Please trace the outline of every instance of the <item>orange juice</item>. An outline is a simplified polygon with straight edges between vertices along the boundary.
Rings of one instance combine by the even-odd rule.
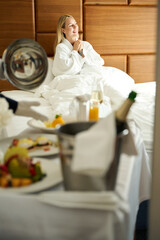
[[[92,121],[98,121],[99,119],[99,107],[97,105],[93,106],[95,105],[91,105],[89,111],[89,120]]]

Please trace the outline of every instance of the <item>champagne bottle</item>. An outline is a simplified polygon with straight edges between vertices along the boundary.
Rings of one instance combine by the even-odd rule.
[[[124,130],[125,126],[126,119],[129,111],[132,105],[135,101],[135,99],[137,95],[138,94],[134,91],[131,91],[128,97],[120,107],[115,113],[116,122],[117,134],[118,134]]]

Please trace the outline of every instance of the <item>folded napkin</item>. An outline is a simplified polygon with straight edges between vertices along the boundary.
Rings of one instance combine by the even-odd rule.
[[[112,161],[114,157],[115,149],[116,134],[115,117],[114,112],[111,112],[106,118],[102,119],[91,127],[89,130],[81,132],[75,136],[75,144],[73,156],[72,167],[72,171],[78,173],[82,174],[91,175],[104,176],[109,168]],[[119,150],[124,153],[130,156],[137,155],[137,150],[134,136],[136,133],[137,126],[133,120],[129,120],[131,121],[127,121],[126,128],[128,129],[128,133],[123,139],[123,147]]]
[[[102,176],[105,174],[109,167],[112,161],[114,156],[115,146],[116,133],[115,122],[115,117],[113,112],[112,112],[105,118],[100,120],[89,129],[89,130],[81,132],[75,136],[75,146],[73,154],[72,171],[89,175],[95,175]]]

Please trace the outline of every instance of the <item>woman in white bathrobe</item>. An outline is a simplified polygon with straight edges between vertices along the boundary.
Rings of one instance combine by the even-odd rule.
[[[78,26],[76,20],[70,15],[64,15],[59,18],[57,28],[57,32],[55,48],[55,54],[52,67],[52,72],[54,76],[54,80],[49,84],[49,89],[46,93],[46,87],[43,95],[45,98],[49,98],[55,112],[59,112],[69,114],[68,110],[70,105],[75,97],[79,95],[90,94],[97,89],[98,91],[98,87],[101,83],[104,93],[104,100],[106,100],[106,105],[110,107],[110,103],[108,99],[111,99],[112,107],[114,108],[118,107],[121,103],[128,95],[131,89],[131,85],[135,83],[126,73],[116,68],[112,67],[104,67],[104,61],[101,57],[93,48],[91,44],[86,41],[79,40]]]
[[[91,44],[85,41],[83,41],[79,40],[78,27],[76,20],[70,15],[65,15],[60,17],[58,22],[57,29],[57,35],[55,53],[52,72],[54,76],[63,75],[63,74],[68,75],[72,75],[79,74],[81,71],[86,65],[91,66],[102,66],[104,63],[104,61],[100,56],[93,48]]]
[[[70,15],[64,15],[59,18],[57,26],[57,31],[55,47],[55,53],[52,70],[53,75],[58,78],[58,83],[60,83],[60,79],[63,75],[63,79],[61,82],[61,86],[69,83],[67,78],[73,78],[81,77],[78,83],[82,85],[78,87],[79,91],[85,88],[89,87],[92,91],[92,86],[98,84],[100,80],[104,88],[105,95],[111,98],[114,94],[123,95],[123,100],[127,97],[129,92],[131,88],[134,83],[134,80],[130,78],[128,74],[116,68],[112,67],[104,67],[104,61],[99,54],[95,51],[90,43],[86,41],[80,41],[78,31],[79,29],[76,20]],[[54,82],[57,88],[56,82],[57,78],[55,78]],[[83,79],[82,84],[81,83],[81,79]],[[83,87],[85,84],[87,87]],[[117,101],[119,106],[119,100]],[[57,90],[62,90],[61,88]],[[75,79],[73,79],[74,83]],[[77,87],[77,81],[76,84]]]

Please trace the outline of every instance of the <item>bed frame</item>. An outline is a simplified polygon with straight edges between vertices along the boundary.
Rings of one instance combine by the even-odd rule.
[[[105,61],[105,65],[119,68],[129,74],[134,79],[136,83],[154,81],[155,63],[156,36],[157,0],[72,0],[14,0],[8,1],[4,0],[0,0],[0,56],[2,56],[4,49],[14,40],[20,38],[30,38],[39,42],[44,48],[48,56],[54,57],[53,46],[56,33],[56,26],[58,18],[66,13],[73,15],[79,24],[79,30],[81,39],[88,41],[92,44],[95,50],[102,56]],[[10,90],[15,89],[9,82],[0,80],[0,91],[5,90]]]

